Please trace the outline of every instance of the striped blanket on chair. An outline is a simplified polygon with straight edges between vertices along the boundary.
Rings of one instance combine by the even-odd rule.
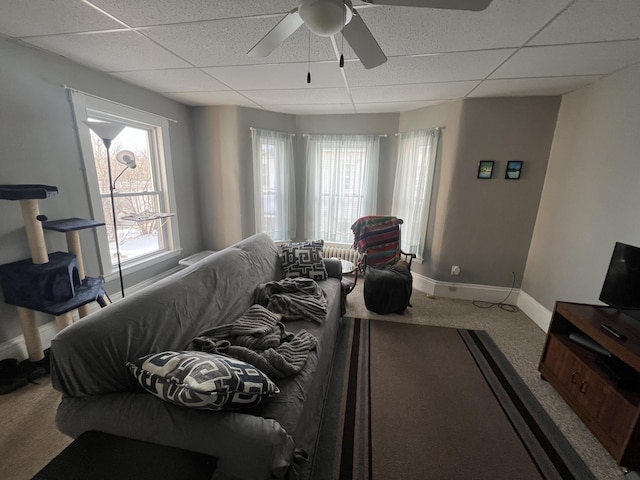
[[[377,267],[382,267],[396,263],[400,255],[400,230],[399,226],[403,221],[393,216],[365,216],[355,221],[351,228],[354,234],[354,242],[353,247],[361,253],[366,253],[366,264]]]

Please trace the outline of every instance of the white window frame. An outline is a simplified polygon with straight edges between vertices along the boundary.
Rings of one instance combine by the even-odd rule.
[[[73,107],[85,174],[87,193],[90,200],[90,211],[94,220],[106,222],[96,169],[90,130],[84,122],[91,116],[91,112],[99,112],[99,118],[145,129],[152,129],[155,133],[155,141],[150,144],[151,154],[157,157],[157,181],[160,188],[160,203],[167,212],[176,212],[176,201],[169,135],[169,119],[144,111],[70,89],[71,102]],[[142,256],[122,263],[123,273],[131,273],[180,255],[181,250],[179,239],[178,221],[175,215],[165,220],[166,236],[166,247],[161,251]],[[108,281],[118,277],[117,267],[112,263],[106,228],[94,229],[100,271],[103,278]]]

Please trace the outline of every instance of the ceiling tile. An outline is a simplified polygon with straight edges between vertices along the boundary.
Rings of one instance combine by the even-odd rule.
[[[76,0],[56,0],[54,6],[52,0],[0,0],[0,32],[8,36],[21,37],[39,35],[46,35],[122,28],[121,24],[88,5]]]
[[[163,95],[178,101],[187,105],[194,106],[223,105],[231,105],[246,106],[256,108],[260,108],[255,103],[238,93],[231,91],[220,91],[218,92],[180,92],[164,93]]]
[[[601,76],[574,76],[572,77],[559,77],[530,79],[526,78],[520,79],[486,80],[479,85],[474,91],[469,94],[469,97],[488,97],[511,96],[539,96],[562,95],[592,83],[598,80]]]
[[[272,64],[230,67],[203,68],[204,71],[235,90],[259,90],[266,89],[303,88],[307,87],[307,72],[311,72],[312,88],[344,87],[344,81],[338,63],[334,61],[325,63],[315,62],[310,65],[306,63],[291,63],[276,65]]]
[[[359,61],[349,61],[345,63],[345,72],[349,86],[362,86],[441,82],[460,80],[480,80],[485,78],[515,51],[514,49],[453,53],[406,57],[390,57],[387,62],[373,70],[366,70]]]
[[[73,34],[30,38],[25,40],[26,42],[51,51],[88,66],[109,72],[188,67],[187,63],[154,43],[148,39],[132,31],[119,31],[117,32],[106,32],[91,34]]]
[[[519,51],[489,77],[492,79],[505,78],[569,76],[608,74],[623,67],[640,61],[640,40],[632,41],[554,46],[526,47]]]
[[[263,58],[249,57],[247,53],[279,20],[279,18],[245,18],[241,19],[226,20],[144,28],[142,32],[196,66],[203,67],[258,64],[284,62],[306,62],[309,58],[309,37],[307,28],[302,27],[286,40],[267,57]],[[311,61],[335,60],[335,56],[329,39],[311,35]]]
[[[418,102],[413,101],[409,102],[398,102],[376,103],[356,103],[356,109],[357,113],[381,113],[404,112],[417,109],[435,105],[443,103],[443,101],[436,101]]]
[[[494,0],[483,13],[426,8],[375,6],[356,0],[352,2],[389,59],[381,67],[366,70],[340,35],[330,39],[311,35],[303,26],[265,58],[249,58],[247,52],[297,4],[299,0],[76,0],[0,0],[0,35],[26,36],[23,41],[190,105],[238,105],[304,114],[405,111],[459,98],[488,96],[559,95],[640,61],[640,0]],[[343,51],[347,61],[343,70],[336,66],[336,52]],[[313,84],[305,84],[310,65]]]
[[[536,45],[619,40],[640,38],[640,2],[636,0],[618,0],[614,1],[592,0],[581,0],[575,3],[534,38],[528,45]]]
[[[552,19],[571,0],[494,0],[487,9],[481,12],[460,11],[426,8],[384,7],[360,9],[361,15],[387,56],[447,52],[459,50],[474,50],[521,46],[539,30],[540,26]]]
[[[355,103],[396,102],[402,102],[428,100],[442,100],[463,97],[475,87],[479,83],[476,81],[466,81],[462,82],[434,83],[422,84],[400,85],[369,87],[355,87],[350,90]]]
[[[308,105],[304,104],[292,105],[276,105],[266,104],[262,106],[269,111],[298,115],[330,114],[352,114],[356,112],[352,104],[330,104]]]
[[[172,92],[221,91],[230,89],[226,86],[200,70],[195,68],[188,68],[186,69],[166,69],[115,73],[114,75],[129,82],[161,93]]]
[[[135,2],[118,0],[90,0],[90,2],[113,15],[131,26],[146,26],[240,17],[280,13],[288,12],[298,5],[296,0],[232,0],[136,0]]]
[[[318,105],[330,103],[339,104],[350,103],[350,99],[346,88],[309,88],[305,89],[275,90],[248,90],[240,92],[246,97],[261,105],[291,105],[295,104]]]

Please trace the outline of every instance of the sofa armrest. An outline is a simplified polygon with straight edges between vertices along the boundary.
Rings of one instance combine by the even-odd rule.
[[[342,279],[342,267],[341,263],[339,259],[332,258],[324,259],[325,267],[327,271],[328,277],[332,278],[336,278],[340,280]]]

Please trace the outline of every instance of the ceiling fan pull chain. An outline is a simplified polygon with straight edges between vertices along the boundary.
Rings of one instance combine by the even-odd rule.
[[[312,31],[308,30],[308,66],[307,83],[310,84],[311,82],[310,64],[311,48],[311,32]]]
[[[344,68],[344,57],[343,53],[344,49],[344,30],[342,30],[341,33],[341,53],[339,62],[339,66],[340,68]]]

